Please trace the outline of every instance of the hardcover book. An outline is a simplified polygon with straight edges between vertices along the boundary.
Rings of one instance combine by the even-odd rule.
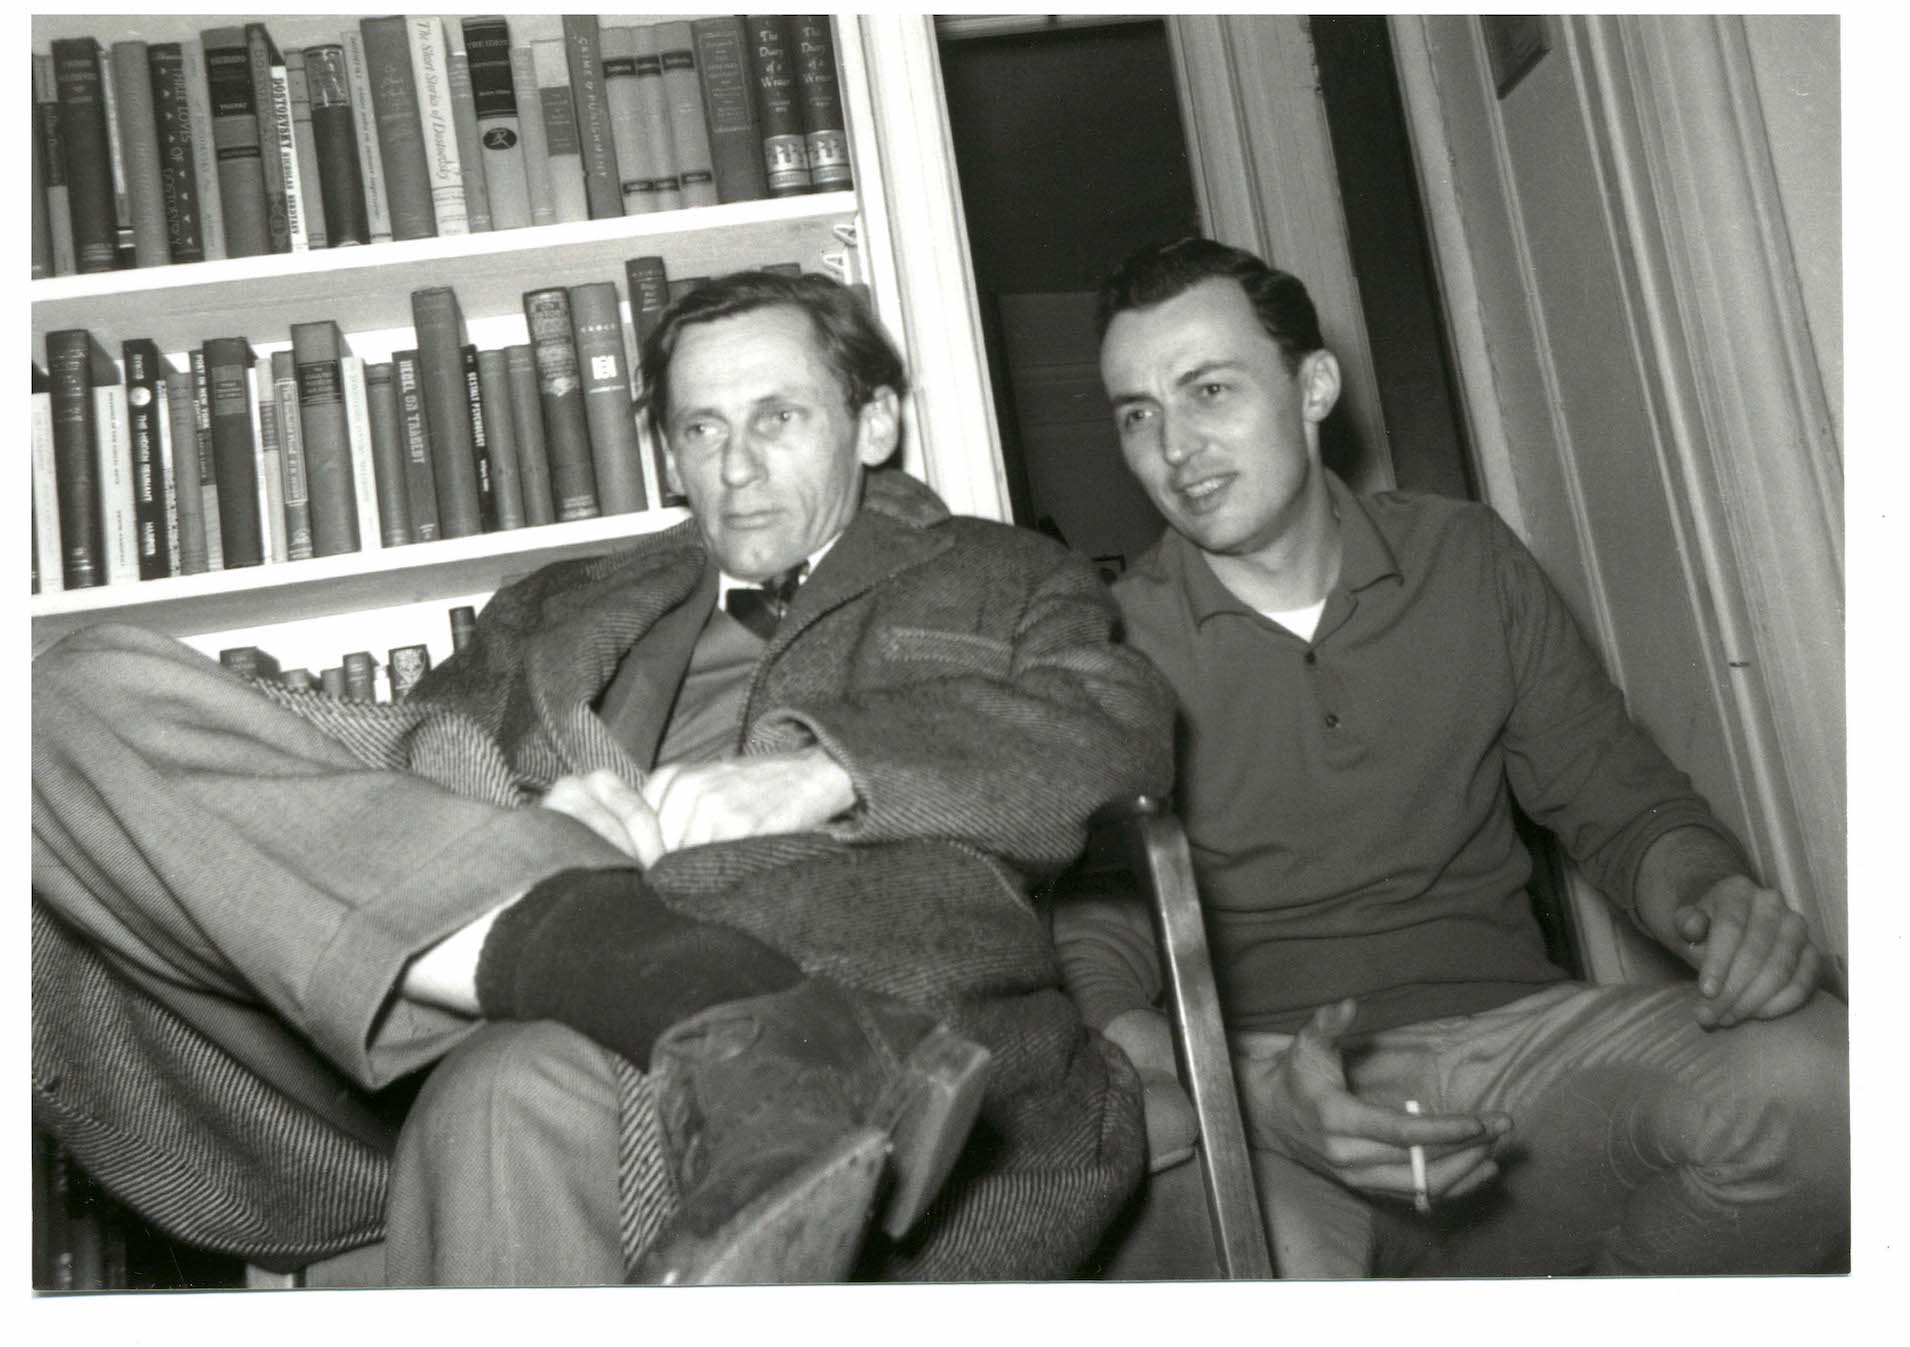
[[[788,15],[749,15],[750,56],[762,125],[762,150],[770,196],[803,194],[811,189],[802,113],[797,94],[795,66],[796,48]]]
[[[100,510],[93,387],[96,364],[91,334],[82,328],[49,332],[46,342],[58,512],[58,528],[61,541],[63,585],[67,589],[92,587],[105,583],[105,545]]]
[[[431,663],[427,647],[421,643],[391,649],[388,653],[387,669],[393,702],[405,699],[430,670]]]
[[[202,514],[205,527],[208,569],[212,571],[224,570],[225,563],[216,456],[212,436],[210,382],[205,350],[201,346],[188,354],[200,472]]]
[[[378,509],[371,424],[363,357],[341,352],[339,367],[345,410],[354,499],[354,511],[360,548],[364,551],[381,550],[384,544]]]
[[[364,371],[372,447],[373,478],[382,543],[389,547],[406,545],[414,540],[407,486],[404,429],[393,362],[366,363]]]
[[[490,532],[498,528],[497,506],[491,459],[492,449],[487,416],[482,394],[480,368],[476,346],[467,343],[461,351],[472,451],[472,467],[477,489],[478,510],[481,531]]]
[[[310,476],[306,451],[295,353],[289,348],[272,353],[271,362],[273,398],[280,426],[282,495],[288,560],[304,560],[316,554],[311,502]]]
[[[559,522],[594,517],[600,514],[588,426],[568,292],[559,286],[525,293],[523,301],[537,375],[552,500]]]
[[[663,165],[658,160],[653,132],[645,125],[640,104],[634,31],[628,27],[604,26],[599,33],[605,94],[609,107],[624,215],[642,214],[666,208],[661,197]]]
[[[655,32],[661,61],[668,122],[670,128],[683,204],[692,207],[719,204],[719,195],[716,183],[701,80],[689,21],[676,21],[656,25]]]
[[[854,185],[838,81],[831,16],[825,15],[794,15],[793,21],[806,150],[811,179],[816,190],[846,190]]]
[[[220,168],[214,133],[205,55],[202,42],[183,42],[180,46],[188,124],[193,152],[193,167],[198,196],[199,222],[205,260],[218,260],[228,256],[220,184]]]
[[[442,21],[434,16],[407,16],[407,33],[423,138],[427,184],[439,236],[465,235],[472,232],[463,187],[462,171],[449,82],[448,56]]]
[[[669,281],[664,260],[657,256],[640,256],[626,260],[625,275],[639,364],[631,370],[639,408],[638,431],[645,450],[645,480],[652,499],[666,506],[683,504],[683,496],[671,488],[669,470],[663,446],[649,424],[649,418],[642,409],[647,406],[648,392],[643,384],[640,364],[642,347],[656,327],[670,301]]]
[[[393,239],[399,241],[436,236],[437,230],[421,113],[413,70],[407,19],[401,15],[361,19],[361,28],[377,126]]]
[[[265,557],[260,508],[261,486],[257,465],[258,447],[254,438],[253,405],[248,375],[254,361],[250,346],[243,337],[209,339],[202,347],[206,374],[209,427],[214,461],[223,565],[227,569],[262,565]]]
[[[511,70],[518,112],[517,121],[531,224],[538,227],[558,221],[545,128],[545,117],[538,85],[534,55],[530,45],[513,46],[510,54]]]
[[[44,386],[45,376],[37,365],[33,367],[34,387],[31,396],[31,436],[34,572],[37,592],[60,592],[64,587],[64,565],[60,540],[60,518],[50,390]]]
[[[455,293],[448,287],[432,287],[413,292],[411,299],[418,346],[420,381],[429,428],[441,537],[450,538],[471,536],[482,532],[473,455],[469,402],[463,368],[464,324]]]
[[[52,57],[46,54],[35,54],[33,58],[33,82],[35,106],[35,130],[39,137],[48,223],[51,275],[72,275],[78,270],[66,169],[67,157],[58,90]]]
[[[398,393],[406,467],[406,493],[415,541],[423,543],[441,538],[435,481],[434,459],[423,392],[419,353],[413,349],[395,352],[393,357],[394,379]]]
[[[261,151],[262,176],[270,251],[280,253],[292,252],[292,226],[287,204],[288,162],[296,155],[290,138],[289,109],[280,92],[283,82],[283,58],[263,23],[249,23],[244,26],[248,65]]]
[[[599,509],[602,514],[620,514],[648,508],[616,290],[610,281],[573,286],[570,291],[573,330],[581,376]]]
[[[762,147],[762,133],[744,20],[741,16],[718,16],[691,21],[691,30],[704,103],[711,158],[719,197],[722,202],[758,200],[770,194]]]
[[[210,147],[194,144],[183,47],[178,43],[157,43],[148,48],[149,73],[160,156],[162,199],[166,218],[168,251],[172,263],[187,263],[205,260],[196,158]]]
[[[498,230],[525,227],[532,223],[530,193],[513,67],[513,56],[507,21],[500,17],[464,18],[462,25],[479,145],[478,163],[488,192],[491,227]]]
[[[473,90],[461,26],[454,21],[441,26],[446,45],[447,85],[451,102],[458,150],[462,189],[470,233],[489,232],[493,227]]]
[[[105,580],[108,585],[135,583],[141,578],[138,557],[138,538],[131,470],[131,449],[126,390],[115,378],[108,382],[96,381],[94,389],[96,446],[99,466],[99,483],[102,532],[105,544]]]
[[[322,249],[333,246],[326,220],[324,186],[319,164],[310,97],[307,53],[302,50],[287,50],[284,54],[285,87],[294,152],[289,162],[288,181],[288,215],[292,221],[295,234],[302,232],[309,249]]]
[[[179,545],[179,519],[173,466],[174,460],[172,437],[173,424],[170,413],[167,381],[169,373],[161,359],[156,391],[161,509],[168,561],[167,576],[182,574]]]
[[[190,575],[206,573],[209,567],[203,500],[201,490],[198,433],[191,375],[187,372],[168,369],[163,372],[170,430],[169,444],[174,506],[177,522],[177,544],[178,574]]]
[[[327,320],[293,324],[291,333],[304,459],[310,499],[314,555],[322,557],[357,551],[361,546],[356,491],[340,361],[344,351],[337,323]]]
[[[621,182],[602,70],[598,20],[594,15],[563,15],[562,25],[590,218],[616,218],[623,215]]]
[[[160,355],[154,342],[147,338],[124,342],[121,355],[125,378],[131,458],[133,513],[137,539],[138,579],[162,578],[172,573],[172,558],[166,518],[160,392],[162,387]]]
[[[248,373],[250,395],[255,409],[254,434],[258,448],[255,464],[259,477],[265,556],[268,563],[282,563],[288,560],[287,537],[283,484],[283,461],[278,410],[269,357],[260,356]]]
[[[240,27],[210,29],[201,34],[226,248],[229,257],[262,255],[274,251],[265,195],[265,163],[246,36]]]
[[[551,182],[551,203],[557,222],[585,221],[591,217],[575,104],[569,82],[567,47],[563,39],[539,39],[531,44],[547,151],[547,164]]]
[[[634,50],[635,85],[640,123],[653,178],[655,208],[662,210],[681,209],[683,201],[662,62],[657,33],[653,26],[643,25],[628,30]]]
[[[535,526],[555,522],[536,368],[531,348],[527,343],[506,348],[506,370],[510,388],[518,478],[526,525]]]
[[[144,41],[114,42],[110,50],[115,105],[132,222],[135,263],[140,267],[168,265],[172,262],[149,52]]]
[[[361,142],[350,95],[350,73],[343,43],[313,45],[303,53],[309,101],[309,118],[326,238],[330,247],[369,244],[372,236],[359,154]]]
[[[51,45],[65,155],[65,173],[77,267],[81,274],[108,272],[119,268],[118,228],[104,88],[98,45],[92,38],[56,39]]]
[[[370,242],[389,242],[393,237],[383,158],[379,137],[379,125],[363,31],[349,28],[342,36],[349,92],[357,143],[357,156]]]
[[[487,442],[487,457],[493,495],[495,527],[499,529],[523,528],[526,522],[520,483],[516,431],[506,354],[502,349],[477,352],[478,377]]]

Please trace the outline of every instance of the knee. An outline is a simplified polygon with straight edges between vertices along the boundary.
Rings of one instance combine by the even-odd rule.
[[[1793,1187],[1847,1205],[1850,1173],[1848,1014],[1841,1003],[1821,993],[1803,1008],[1781,1019],[1744,1024],[1723,1033],[1729,1056],[1726,1111],[1738,1120],[1741,1139]]]
[[[603,1051],[577,1031],[551,1021],[487,1023],[441,1060],[428,1077],[405,1122],[399,1146],[416,1158],[432,1162],[471,1152],[482,1144],[487,1151],[531,1130],[532,1121],[550,1110],[554,1099],[573,1092],[580,1077],[593,1075]]]

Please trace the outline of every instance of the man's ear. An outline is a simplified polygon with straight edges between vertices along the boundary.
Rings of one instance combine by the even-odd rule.
[[[1302,392],[1302,413],[1307,421],[1316,425],[1323,422],[1336,404],[1341,391],[1341,376],[1337,358],[1327,349],[1319,349],[1303,358],[1296,376]]]
[[[899,398],[893,389],[885,385],[876,389],[869,400],[857,413],[857,458],[866,467],[878,467],[892,456],[899,441],[900,431]]]

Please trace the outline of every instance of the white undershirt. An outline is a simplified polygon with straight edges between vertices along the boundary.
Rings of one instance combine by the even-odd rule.
[[[1259,609],[1262,615],[1298,636],[1301,640],[1310,642],[1321,618],[1326,600],[1324,596],[1320,601],[1301,608],[1283,611]]]

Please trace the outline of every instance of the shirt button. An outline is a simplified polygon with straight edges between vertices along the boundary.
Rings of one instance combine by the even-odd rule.
[[[1340,717],[1334,713],[1328,713],[1324,718],[1324,723],[1328,729],[1335,729],[1339,727],[1340,723]]]
[[[1315,651],[1308,649],[1304,655],[1304,661],[1307,665],[1312,666],[1317,664],[1317,656]]]

